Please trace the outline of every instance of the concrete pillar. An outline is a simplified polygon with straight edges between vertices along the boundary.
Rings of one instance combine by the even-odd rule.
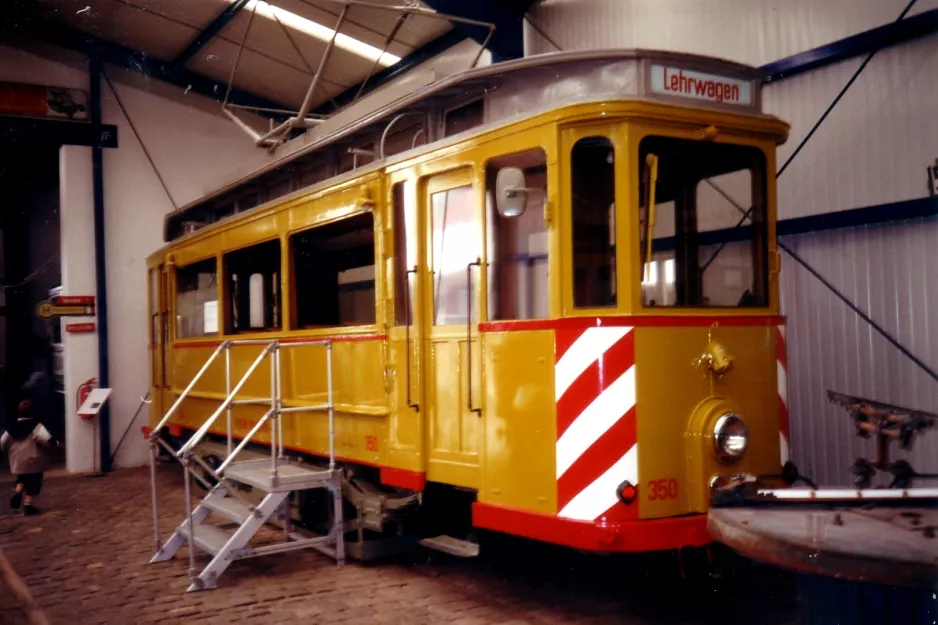
[[[60,151],[60,205],[62,285],[64,295],[95,295],[94,224],[92,177],[92,149],[87,147],[63,146]],[[83,473],[98,470],[97,421],[82,420],[77,414],[77,390],[83,382],[98,375],[98,354],[97,335],[93,333],[71,334],[65,331],[65,323],[96,321],[96,318],[69,318],[62,321],[64,383],[65,395],[65,441],[67,470],[72,473]]]

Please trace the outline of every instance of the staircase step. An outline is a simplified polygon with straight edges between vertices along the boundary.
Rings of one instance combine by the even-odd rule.
[[[216,526],[204,524],[196,526],[194,540],[194,544],[201,549],[213,555],[217,555],[223,548],[233,535]],[[188,523],[184,523],[175,530],[188,540],[190,537]]]
[[[202,502],[205,507],[225,518],[240,525],[242,524],[253,514],[249,506],[237,498],[223,495],[216,491],[207,496]]]
[[[329,471],[282,462],[278,467],[278,478],[276,484],[271,483],[271,463],[269,459],[234,462],[223,472],[226,478],[266,492],[285,492],[320,487],[327,483],[331,477]]]
[[[430,549],[442,552],[458,557],[469,558],[479,556],[479,545],[473,542],[445,535],[435,537],[428,538],[418,541],[420,545]]]

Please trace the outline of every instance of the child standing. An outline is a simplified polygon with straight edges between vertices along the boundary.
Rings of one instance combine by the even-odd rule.
[[[45,427],[34,419],[32,405],[29,400],[22,400],[18,408],[18,418],[9,424],[8,430],[0,437],[0,449],[8,452],[11,471],[16,478],[15,490],[10,500],[10,504],[13,509],[19,509],[22,502],[24,515],[34,515],[40,512],[33,504],[33,498],[39,495],[47,462],[45,451],[54,448],[57,444]]]

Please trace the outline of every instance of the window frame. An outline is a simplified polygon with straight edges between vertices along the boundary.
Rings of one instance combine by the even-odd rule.
[[[221,254],[210,254],[212,255],[195,258],[184,265],[176,265],[173,269],[173,278],[170,285],[172,295],[171,300],[172,304],[169,314],[172,321],[172,330],[171,334],[173,342],[198,342],[210,337],[219,337],[223,335],[223,324],[219,322],[216,332],[210,333],[195,334],[190,336],[179,336],[179,297],[180,271],[211,261],[215,263],[215,285],[216,301],[220,309],[222,308],[222,299],[221,284],[219,280],[219,275],[221,267]],[[224,312],[218,309],[219,319]]]
[[[483,213],[483,261],[485,265],[485,290],[484,295],[485,303],[484,320],[510,323],[516,321],[531,321],[551,318],[553,314],[554,293],[556,289],[555,282],[550,279],[554,274],[554,262],[556,254],[554,250],[553,238],[555,229],[551,221],[550,211],[552,178],[551,151],[545,142],[530,141],[513,143],[510,149],[486,158],[481,165],[482,192],[484,197]],[[513,221],[500,216],[495,205],[494,189],[489,188],[489,171],[494,161],[522,156],[538,151],[543,154],[544,179],[543,204],[539,212],[539,218],[542,222],[546,248],[544,259],[548,276],[544,303],[547,313],[543,316],[532,315],[507,319],[501,314],[494,316],[491,298],[494,278],[493,266],[498,264],[499,258],[493,258],[490,246],[493,236],[498,236],[499,230],[496,226],[493,233],[489,229],[500,220]],[[489,213],[495,218],[489,222]],[[496,278],[494,284],[502,287]],[[522,219],[521,215],[513,219]],[[533,260],[529,254],[528,261]],[[497,176],[497,170],[492,172]],[[534,267],[528,267],[529,272]]]
[[[354,333],[363,330],[375,330],[381,321],[381,279],[380,272],[382,266],[379,262],[381,258],[381,232],[378,228],[380,217],[375,209],[357,207],[356,209],[328,219],[305,224],[287,232],[282,240],[285,242],[287,252],[285,258],[286,263],[284,271],[288,279],[282,300],[288,304],[283,313],[289,315],[289,331],[308,336],[346,332]],[[296,270],[295,257],[296,247],[293,237],[339,223],[368,214],[371,219],[372,242],[373,252],[372,259],[375,273],[373,302],[374,308],[374,322],[354,325],[337,324],[321,325],[314,327],[301,327],[300,322],[300,303],[297,290],[298,274]]]
[[[433,196],[439,193],[447,193],[468,187],[472,205],[472,223],[477,227],[479,260],[484,262],[485,248],[485,221],[480,208],[480,203],[484,203],[484,191],[479,183],[476,167],[467,165],[425,174],[421,178],[418,186],[420,201],[418,205],[424,225],[424,245],[421,259],[425,292],[430,295],[424,301],[426,325],[433,328],[463,327],[467,324],[466,320],[448,324],[437,323],[437,299],[439,295],[436,284],[437,264],[443,260],[436,258],[435,249],[433,213]],[[466,311],[471,326],[487,320],[487,302],[485,298],[483,270],[480,266],[472,272],[472,293],[470,299],[475,309]],[[458,276],[457,280],[465,280],[465,268],[461,268]]]
[[[715,139],[712,143],[748,148],[758,152],[765,167],[761,180],[763,245],[763,263],[765,298],[762,304],[746,306],[715,306],[691,305],[645,306],[640,272],[642,252],[641,248],[640,203],[642,182],[639,166],[642,142],[649,137],[693,142],[698,140],[696,135],[681,132],[673,128],[649,125],[633,125],[628,147],[630,159],[628,177],[632,182],[629,196],[629,227],[634,230],[622,252],[628,255],[629,267],[635,267],[635,271],[630,271],[631,289],[630,304],[635,311],[644,314],[660,315],[696,313],[703,315],[724,314],[737,315],[770,314],[778,309],[777,282],[777,269],[772,258],[778,254],[775,241],[777,217],[774,198],[774,149],[770,143],[736,135]],[[752,180],[755,187],[759,173],[753,169]],[[695,195],[697,187],[704,181],[700,179],[694,187]],[[664,272],[664,265],[659,265],[659,273]]]
[[[221,285],[223,296],[223,304],[220,314],[222,320],[220,324],[223,336],[242,338],[251,335],[263,335],[283,332],[287,329],[285,309],[283,260],[284,256],[283,241],[279,236],[253,242],[249,245],[223,251],[219,254],[223,280]],[[231,289],[232,285],[231,277],[226,262],[227,256],[241,254],[252,248],[268,245],[275,242],[279,245],[279,255],[276,273],[277,295],[274,307],[279,324],[272,327],[266,327],[266,309],[264,314],[265,318],[265,326],[260,328],[250,327],[239,331],[234,328],[233,306]],[[267,276],[264,272],[250,273],[247,285],[248,314],[250,323],[250,278],[256,275]],[[267,282],[265,278],[264,283],[265,288]]]
[[[558,190],[562,199],[559,221],[562,233],[559,242],[562,250],[561,259],[562,282],[558,285],[562,292],[562,316],[567,317],[596,317],[629,313],[633,300],[629,295],[633,286],[631,272],[623,270],[623,253],[631,248],[630,239],[633,233],[632,219],[623,219],[621,206],[625,205],[632,179],[628,174],[633,160],[629,142],[630,132],[627,122],[599,122],[592,120],[585,123],[561,127],[561,149],[560,160],[563,164],[563,173]],[[572,150],[579,140],[591,137],[604,137],[612,143],[615,166],[614,192],[616,211],[614,230],[616,238],[616,305],[603,307],[576,307],[574,295],[575,278],[573,244],[573,176]]]

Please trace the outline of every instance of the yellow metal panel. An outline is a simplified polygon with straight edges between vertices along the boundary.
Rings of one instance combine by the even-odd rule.
[[[409,344],[405,339],[405,328],[396,326],[390,330],[391,378],[391,400],[392,412],[389,427],[386,458],[390,466],[417,472],[426,472],[423,450],[423,442],[425,437],[423,416],[426,412],[426,405],[421,405],[421,397],[419,390],[421,386],[420,369],[417,359],[419,355],[413,332]],[[406,350],[410,350],[410,374],[408,377],[407,356]],[[408,402],[408,384],[410,388],[410,397]]]
[[[478,499],[483,502],[549,514],[557,513],[557,489],[555,476],[556,414],[553,390],[554,341],[551,329],[545,331],[490,333],[484,334],[486,406],[484,417],[485,462],[483,474],[483,486]]]
[[[709,494],[709,482],[714,475],[748,471],[764,474],[777,474],[780,470],[774,326],[718,327],[712,331],[712,337],[720,342],[735,360],[734,366],[720,379],[694,363],[707,347],[711,330],[706,327],[652,327],[636,329],[637,437],[639,448],[640,512],[643,519],[706,511]],[[739,462],[727,465],[718,461],[712,447],[712,428],[716,417],[728,410],[739,412],[749,428],[749,450]],[[658,496],[655,484],[660,480],[677,480],[677,498]],[[714,405],[701,406],[705,401],[715,398]]]

